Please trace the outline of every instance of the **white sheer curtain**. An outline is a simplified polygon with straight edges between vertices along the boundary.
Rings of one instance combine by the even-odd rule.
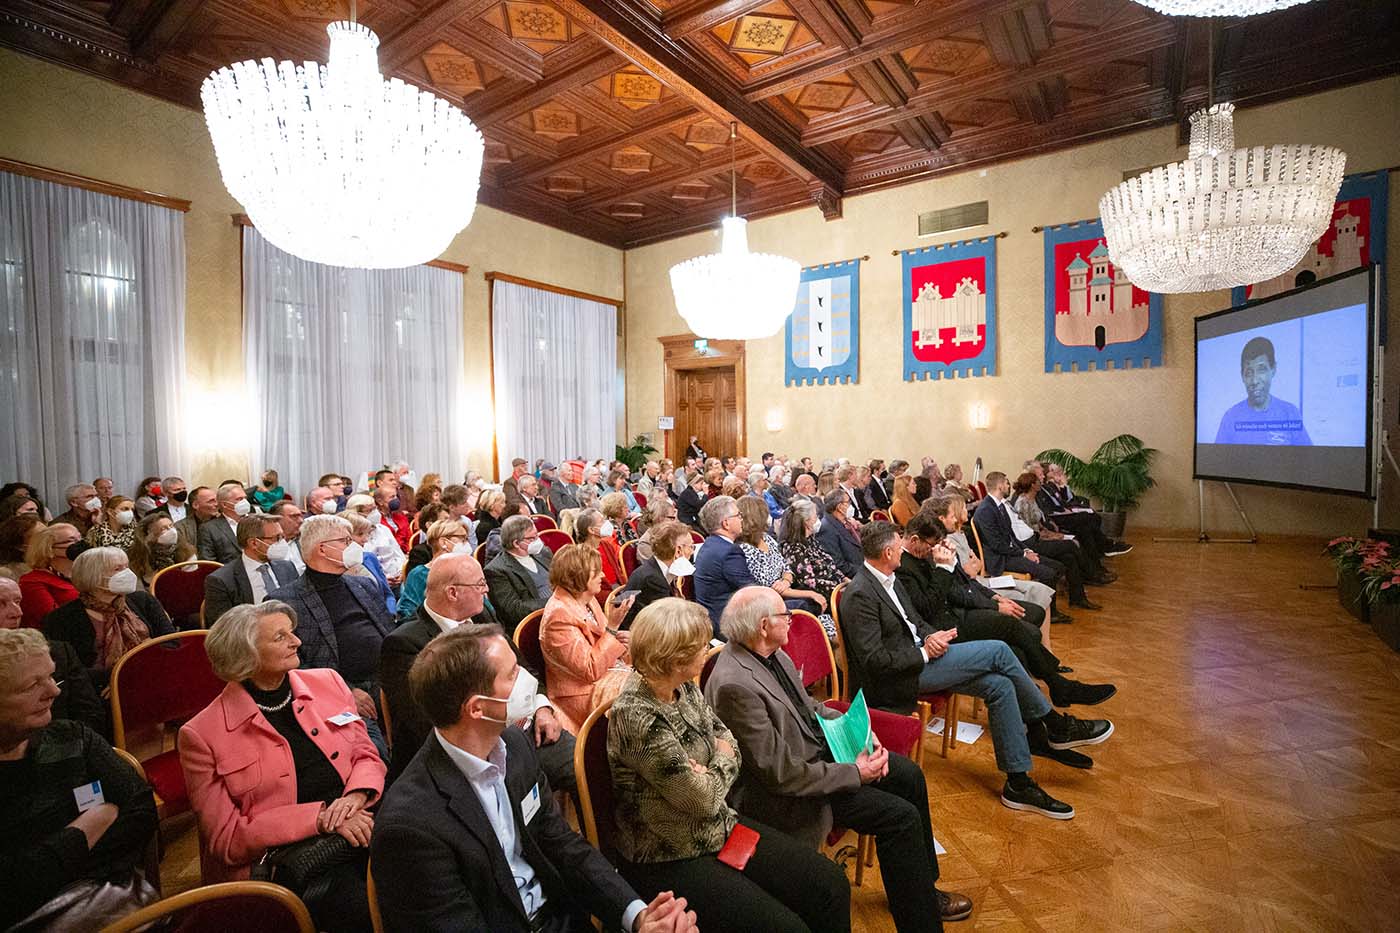
[[[0,171],[0,382],[0,477],[25,480],[42,488],[55,513],[63,511],[62,490],[69,484],[109,475],[128,495],[143,476],[178,472],[183,464],[186,266],[183,212]]]
[[[493,346],[497,447],[501,476],[509,475],[512,458],[559,460],[579,456],[587,459],[614,458],[616,441],[616,384],[617,326],[615,306],[498,280],[492,282]]]
[[[284,487],[305,494],[325,472],[342,471],[351,477],[403,458],[420,474],[436,470],[451,478],[465,471],[460,441],[463,379],[463,274],[423,265],[399,270],[344,269],[308,262],[281,251],[248,227],[243,232],[244,359],[257,422],[253,432],[253,473],[274,467]]]

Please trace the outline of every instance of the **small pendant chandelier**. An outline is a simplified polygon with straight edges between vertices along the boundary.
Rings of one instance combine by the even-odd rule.
[[[201,97],[223,180],[263,236],[284,251],[321,264],[361,268],[400,268],[436,259],[473,217],[485,146],[480,132],[459,108],[397,79],[383,81],[377,60],[378,36],[355,20],[353,0],[350,20],[329,24],[330,51],[327,64],[246,60],[213,72],[202,84]]]
[[[1310,0],[1135,0],[1141,4],[1166,15],[1211,17],[1218,16],[1243,17],[1288,8]]]
[[[677,309],[694,334],[701,338],[745,340],[764,338],[777,333],[794,308],[801,270],[798,261],[774,255],[748,252],[746,221],[737,215],[737,190],[735,152],[737,141],[737,123],[731,123],[731,215],[722,220],[722,240],[720,252],[690,259],[671,267],[670,274]]]
[[[1102,196],[1099,207],[1111,261],[1138,287],[1156,293],[1202,292],[1256,283],[1289,271],[1326,230],[1343,177],[1346,154],[1333,147],[1303,144],[1282,144],[1234,149],[1233,103],[1213,103],[1213,40],[1211,44],[1208,107],[1192,114],[1188,159],[1155,169],[1117,185]]]

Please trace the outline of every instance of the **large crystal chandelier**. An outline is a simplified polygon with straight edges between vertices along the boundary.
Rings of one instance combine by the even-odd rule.
[[[748,252],[745,220],[737,215],[737,193],[733,150],[737,143],[737,124],[731,124],[731,215],[722,220],[722,240],[720,252],[690,259],[671,267],[670,274],[677,309],[695,335],[703,338],[745,340],[763,338],[776,334],[794,308],[801,270],[798,261],[774,255]]]
[[[1208,107],[1191,114],[1188,159],[1151,170],[1119,184],[1103,195],[1098,206],[1112,263],[1138,287],[1156,293],[1201,292],[1257,283],[1290,270],[1328,226],[1343,176],[1346,155],[1337,148],[1305,144],[1282,144],[1234,149],[1233,103],[1214,103],[1214,29],[1208,28]]]
[[[1242,17],[1279,10],[1301,4],[1310,0],[1135,0],[1141,4],[1166,15],[1211,17],[1218,16]]]
[[[224,183],[263,236],[283,250],[314,262],[343,267],[396,268],[422,263],[439,256],[473,217],[484,151],[482,134],[457,107],[396,79],[383,81],[377,60],[378,36],[353,19],[329,24],[329,64],[245,60],[210,74],[200,92]]]

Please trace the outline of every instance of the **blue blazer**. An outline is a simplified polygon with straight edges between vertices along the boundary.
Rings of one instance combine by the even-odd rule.
[[[989,495],[983,498],[974,511],[972,519],[982,546],[988,577],[1002,574],[1007,559],[1022,556],[1024,548],[1015,538],[1010,519],[1003,506]]]
[[[744,586],[757,585],[749,570],[741,549],[734,543],[719,535],[709,535],[699,549],[694,576],[694,588],[696,600],[706,608],[710,615],[715,637],[719,637],[719,622],[723,611],[733,593]]]
[[[298,650],[302,668],[322,668],[339,669],[339,654],[334,621],[330,616],[326,606],[307,576],[303,575],[291,583],[268,594],[268,598],[281,600],[293,608],[297,615],[297,636],[302,641]],[[397,620],[388,612],[375,579],[346,574],[342,578],[359,604],[382,634],[387,636],[395,627]]]
[[[849,578],[854,579],[864,564],[864,556],[858,539],[829,515],[824,515],[814,537],[818,547],[833,557],[841,571]]]

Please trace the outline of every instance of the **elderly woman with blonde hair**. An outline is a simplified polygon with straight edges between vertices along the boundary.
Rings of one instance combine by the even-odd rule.
[[[370,929],[365,883],[369,843],[374,821],[369,809],[383,792],[386,768],[355,709],[356,702],[343,678],[332,669],[300,670],[295,610],[276,599],[237,607],[224,614],[210,630],[205,646],[215,673],[227,683],[219,696],[181,728],[178,748],[192,807],[199,821],[204,882],[246,879],[264,855],[272,865],[294,845],[316,849],[316,859],[326,867],[295,891],[307,904],[319,931],[366,931]]]
[[[636,540],[638,536],[629,523],[630,514],[626,498],[619,493],[613,492],[603,496],[599,506],[604,517],[613,524],[613,540],[620,546],[632,540]]]
[[[140,580],[130,568],[127,556],[120,548],[98,547],[83,552],[72,564],[72,581],[80,597],[45,616],[42,627],[46,637],[71,644],[87,671],[95,688],[100,691],[107,687],[111,670],[124,654],[151,638],[172,633],[175,627],[156,598],[140,589]]]
[[[40,627],[45,617],[58,608],[78,598],[79,594],[71,580],[73,560],[67,553],[82,541],[82,534],[76,526],[63,522],[56,522],[35,531],[30,535],[25,553],[25,563],[31,568],[18,578],[22,596],[23,626],[34,628]]]
[[[551,562],[549,580],[554,589],[544,608],[539,637],[546,666],[547,695],[568,732],[575,733],[593,708],[613,696],[629,669],[627,665],[629,633],[618,629],[633,600],[610,604],[605,612],[598,599],[603,587],[602,563],[595,545],[573,544],[560,548]]]
[[[708,613],[699,604],[664,597],[639,612],[630,631],[634,670],[622,687],[608,715],[608,754],[614,786],[619,869],[644,900],[664,890],[683,891],[701,928],[776,931],[848,931],[850,927],[850,888],[843,871],[832,861],[780,831],[738,814],[726,800],[741,771],[741,755],[733,735],[712,709],[696,683],[707,657],[712,627]],[[718,856],[727,841],[749,837],[754,845],[740,872]]]

